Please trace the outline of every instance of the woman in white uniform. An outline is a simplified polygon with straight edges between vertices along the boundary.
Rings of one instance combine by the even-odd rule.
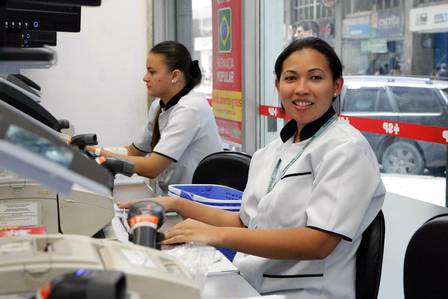
[[[385,194],[376,158],[370,146],[360,132],[342,120],[338,120],[332,107],[332,102],[339,94],[343,85],[341,62],[331,47],[323,40],[311,37],[292,42],[278,57],[275,66],[276,80],[275,84],[285,109],[292,118],[281,131],[280,137],[254,154],[251,162],[247,186],[243,194],[243,204],[239,214],[196,205],[190,201],[177,198],[162,198],[156,199],[169,210],[178,212],[188,219],[174,226],[166,232],[164,244],[171,244],[187,242],[201,242],[213,245],[231,248],[238,251],[234,261],[242,276],[261,293],[278,293],[290,298],[324,299],[355,298],[355,256],[363,232],[381,209]]]
[[[146,83],[149,95],[161,99],[153,101],[149,111],[149,120],[140,137],[127,147],[128,155],[119,155],[98,147],[90,147],[89,150],[93,151],[98,155],[109,157],[122,157],[134,162],[134,172],[142,176],[157,178],[157,194],[167,194],[169,184],[191,183],[194,170],[202,158],[212,153],[222,150],[221,143],[213,113],[208,103],[204,98],[191,96],[189,92],[200,83],[202,75],[197,60],[192,61],[191,56],[186,47],[175,41],[166,41],[158,44],[151,49],[146,62],[147,72],[143,79]]]

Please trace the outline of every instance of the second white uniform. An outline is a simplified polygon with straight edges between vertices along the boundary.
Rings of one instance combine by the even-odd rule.
[[[187,94],[179,99],[171,99],[166,106],[162,108],[159,118],[159,128],[161,137],[154,149],[151,148],[151,144],[154,122],[162,101],[154,101],[151,106],[149,112],[149,121],[138,140],[133,143],[135,147],[141,151],[149,153],[153,152],[169,158],[174,162],[156,178],[157,184],[156,194],[167,194],[168,184],[174,184],[191,183],[193,174],[199,162],[206,156],[215,152],[221,151],[222,147],[213,113],[208,103],[205,99],[191,96]]]

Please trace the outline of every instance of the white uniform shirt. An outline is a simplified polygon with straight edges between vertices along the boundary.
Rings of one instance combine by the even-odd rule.
[[[191,183],[193,174],[199,162],[206,156],[215,152],[221,151],[222,147],[213,113],[208,103],[205,99],[191,96],[187,94],[179,99],[177,95],[164,106],[162,101],[154,101],[150,107],[149,114],[149,121],[138,140],[133,143],[135,147],[141,151],[148,153],[153,152],[169,158],[174,162],[156,178],[157,184],[156,194],[167,194],[168,185],[173,184],[182,184]],[[162,110],[159,116],[159,121],[160,139],[154,149],[151,148],[151,144],[154,122],[161,103],[162,103]]]
[[[296,122],[291,120],[282,130],[281,137],[255,153],[251,161],[248,182],[243,195],[243,202],[240,216],[243,223],[250,228],[268,229],[294,227],[308,227],[336,234],[343,238],[331,254],[323,260],[311,260],[307,261],[271,259],[240,253],[236,255],[234,262],[248,282],[261,293],[275,292],[288,290],[294,294],[293,298],[320,299],[355,298],[355,256],[363,232],[381,209],[384,200],[385,190],[381,180],[376,158],[369,144],[360,132],[342,120],[337,120],[332,123],[308,145],[302,155],[287,171],[274,187],[271,192],[267,193],[269,182],[275,166],[280,158],[282,162],[279,169],[282,170],[296,155],[299,149],[309,142],[310,138],[334,113],[332,107],[325,116],[304,128],[301,133],[301,142],[293,144]]]

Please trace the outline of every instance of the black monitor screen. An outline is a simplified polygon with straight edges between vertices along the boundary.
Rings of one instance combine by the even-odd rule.
[[[39,3],[47,4],[64,5],[68,5],[73,6],[71,5],[82,6],[97,6],[101,5],[101,0],[9,0],[9,2],[18,2]]]
[[[46,4],[42,4],[23,2],[8,2],[6,6],[6,20],[4,24],[6,31],[28,30],[51,31],[74,32],[80,32],[81,12],[81,7],[77,6],[61,6]]]

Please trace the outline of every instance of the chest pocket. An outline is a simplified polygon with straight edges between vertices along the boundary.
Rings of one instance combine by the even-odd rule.
[[[312,172],[298,172],[300,173],[295,173],[285,174],[281,179],[281,180],[286,179],[290,177],[301,176],[312,175]]]
[[[272,191],[264,196],[259,205],[258,218],[258,227],[274,228],[295,227],[304,226],[306,223],[306,217],[305,212],[308,205],[313,187],[314,175],[309,171],[302,171],[300,172],[292,172],[285,174],[275,186]]]

